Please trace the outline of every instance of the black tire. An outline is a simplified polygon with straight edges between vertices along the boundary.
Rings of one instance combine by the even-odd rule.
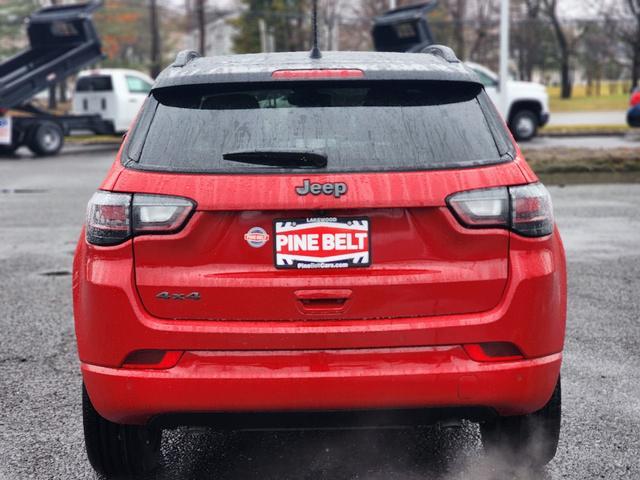
[[[82,390],[83,418],[85,444],[89,462],[96,471],[107,477],[141,475],[151,472],[158,467],[160,459],[161,430],[152,430],[143,426],[123,425],[111,422],[104,418],[95,410],[87,393],[84,384]]]
[[[509,417],[500,417],[495,420],[480,425],[482,439],[485,450],[489,455],[494,455],[505,458],[513,464],[536,468],[542,467],[550,462],[554,458],[558,446],[561,424],[561,383],[559,378],[550,400],[543,408],[529,415]]]
[[[509,123],[509,127],[514,137],[518,141],[528,141],[532,139],[537,135],[540,122],[539,116],[534,112],[530,110],[518,110],[512,117]]]
[[[64,133],[61,127],[56,122],[48,121],[43,121],[34,126],[31,131],[27,143],[28,148],[37,156],[50,156],[55,155],[60,151],[64,144]]]

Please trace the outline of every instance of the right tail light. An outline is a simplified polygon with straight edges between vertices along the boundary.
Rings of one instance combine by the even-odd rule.
[[[541,237],[549,235],[553,232],[555,224],[551,198],[547,189],[540,182],[528,185],[509,187],[504,187],[466,191],[454,194],[447,198],[447,204],[461,224],[469,228],[506,228],[526,237]]]

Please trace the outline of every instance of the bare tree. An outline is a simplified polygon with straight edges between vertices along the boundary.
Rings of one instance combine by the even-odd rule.
[[[467,52],[467,58],[482,63],[490,63],[497,59],[498,43],[499,37],[495,28],[499,21],[499,2],[496,0],[485,0],[471,5],[468,12],[468,18],[465,22],[471,27],[467,33],[465,39],[468,43],[468,47],[465,46],[462,52]]]
[[[541,0],[520,0],[516,5],[516,15],[517,27],[512,29],[512,33],[513,47],[515,50],[519,76],[521,80],[532,81],[534,68],[540,63],[540,40],[542,27],[540,18],[541,4]]]
[[[324,48],[328,50],[335,50],[339,49],[339,17],[341,6],[341,0],[322,0],[319,4],[319,13],[321,24],[325,26],[326,36],[324,44]]]
[[[622,40],[630,51],[631,59],[631,66],[632,88],[638,87],[640,80],[640,0],[623,0],[626,13],[631,15],[633,18],[633,26],[629,28],[623,28],[621,36]]]
[[[571,58],[572,54],[569,41],[559,17],[558,12],[558,0],[541,0],[541,5],[542,11],[548,18],[551,23],[556,40],[558,49],[561,78],[561,98],[566,99],[571,98],[572,94],[573,84],[571,76]]]
[[[161,48],[157,4],[157,0],[149,0],[150,37],[151,38],[150,53],[151,66],[150,67],[150,73],[153,78],[157,77],[161,70]]]
[[[199,51],[201,55],[206,55],[206,0],[196,0],[196,6],[195,10],[197,21],[197,25],[199,36]]]
[[[345,11],[346,15],[353,19],[348,29],[343,29],[340,41],[341,47],[350,50],[369,50],[373,47],[371,33],[374,18],[388,10],[388,0],[362,0],[355,2],[349,2],[348,7]]]
[[[56,86],[57,85],[53,84],[49,86],[48,97],[48,107],[51,111],[57,108],[57,97]],[[51,5],[53,6],[58,5],[58,0],[51,0]]]
[[[447,10],[452,22],[453,30],[453,36],[454,48],[459,58],[466,58],[466,49],[465,26],[467,15],[467,0],[449,0],[443,3]]]

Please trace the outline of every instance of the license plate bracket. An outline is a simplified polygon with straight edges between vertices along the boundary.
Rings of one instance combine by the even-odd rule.
[[[326,269],[365,268],[371,266],[370,237],[370,219],[366,217],[309,217],[305,218],[277,219],[273,222],[274,243],[274,266],[278,269]]]

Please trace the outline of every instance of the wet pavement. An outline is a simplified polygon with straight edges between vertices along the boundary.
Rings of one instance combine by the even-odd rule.
[[[564,412],[561,442],[557,457],[543,472],[513,471],[500,459],[483,457],[477,427],[469,423],[458,429],[432,428],[416,431],[297,432],[222,434],[206,430],[168,432],[163,441],[164,465],[152,479],[368,479],[593,479],[640,479],[640,212],[640,185],[604,185],[552,187],[558,222],[566,242],[569,270],[569,325],[563,372]],[[0,479],[95,479],[84,453],[80,408],[80,376],[75,349],[69,275],[74,247],[83,220],[86,202],[98,185],[112,159],[113,153],[98,152],[63,156],[50,159],[0,158],[0,343]]]

